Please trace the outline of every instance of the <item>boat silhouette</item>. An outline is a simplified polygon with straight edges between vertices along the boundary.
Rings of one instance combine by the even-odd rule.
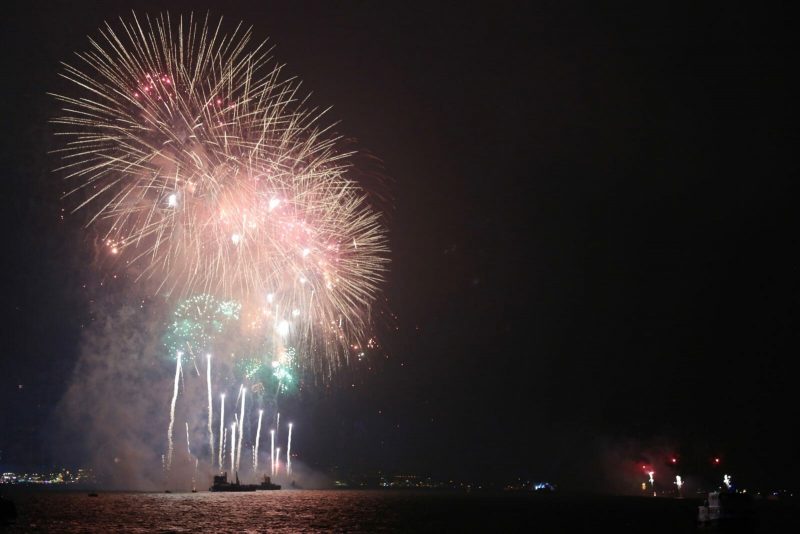
[[[239,480],[237,471],[234,482],[229,482],[227,472],[224,472],[220,475],[214,475],[213,484],[208,490],[214,492],[246,492],[260,490],[279,490],[282,486],[271,483],[270,477],[265,475],[261,484],[242,484]]]

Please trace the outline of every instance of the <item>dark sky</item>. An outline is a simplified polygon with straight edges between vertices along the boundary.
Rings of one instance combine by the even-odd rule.
[[[311,462],[456,476],[539,476],[569,481],[592,474],[608,450],[632,442],[651,449],[665,444],[696,462],[720,454],[740,478],[759,484],[787,484],[798,472],[789,435],[799,416],[792,361],[797,357],[796,199],[789,190],[798,169],[790,150],[789,16],[778,8],[667,4],[645,8],[634,2],[605,8],[557,2],[527,5],[406,2],[230,2],[134,2],[138,13],[194,9],[253,24],[256,36],[272,38],[277,58],[302,79],[318,105],[331,105],[340,130],[381,160],[393,201],[390,216],[392,267],[386,294],[400,330],[383,334],[389,359],[378,361],[353,389],[340,384],[322,398],[299,404],[317,432],[304,446]],[[42,425],[63,393],[79,351],[80,325],[89,312],[80,284],[93,275],[82,255],[80,220],[60,223],[59,179],[48,172],[47,150],[54,145],[45,122],[57,109],[45,92],[58,85],[58,62],[83,49],[102,21],[128,12],[105,2],[20,2],[5,8],[2,23],[1,145],[3,334],[0,359],[0,465],[55,462]]]

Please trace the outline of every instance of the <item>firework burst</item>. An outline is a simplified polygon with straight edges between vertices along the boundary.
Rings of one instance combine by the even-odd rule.
[[[137,278],[153,281],[154,292],[179,299],[203,293],[238,302],[254,325],[273,331],[278,352],[283,344],[304,348],[303,354],[324,354],[329,367],[332,354],[352,346],[364,337],[387,263],[387,242],[381,215],[370,207],[362,189],[347,176],[349,153],[339,150],[339,139],[319,120],[324,112],[310,108],[298,94],[299,82],[281,77],[281,67],[271,61],[266,43],[253,43],[252,30],[238,26],[226,34],[222,24],[190,17],[173,20],[168,15],[140,18],[135,15],[116,26],[105,24],[87,52],[77,54],[77,65],[64,64],[62,75],[73,84],[71,95],[53,95],[63,104],[61,116],[53,120],[63,141],[59,150],[68,185],[66,196],[75,199],[75,209],[89,212],[89,224],[97,229],[114,260],[135,270]]]

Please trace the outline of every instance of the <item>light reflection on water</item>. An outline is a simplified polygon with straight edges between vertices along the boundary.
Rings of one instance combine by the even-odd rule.
[[[264,532],[355,531],[372,532],[397,528],[391,504],[397,499],[387,498],[387,492],[349,491],[313,491],[309,490],[236,493],[191,493],[169,494],[145,493],[101,493],[96,498],[88,497],[86,493],[36,493],[16,497],[19,518],[9,532],[227,532]]]
[[[6,531],[13,532],[95,533],[194,532],[533,532],[622,532],[675,533],[696,531],[698,501],[694,499],[662,499],[635,497],[572,496],[566,495],[541,496],[532,493],[482,493],[426,492],[381,490],[369,491],[282,490],[276,491],[237,493],[100,493],[98,497],[90,497],[84,492],[34,492],[9,495],[16,503],[19,515],[17,523]]]

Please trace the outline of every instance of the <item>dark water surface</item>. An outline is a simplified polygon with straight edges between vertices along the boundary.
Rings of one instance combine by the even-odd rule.
[[[521,494],[480,494],[390,491],[307,491],[303,490],[247,493],[205,493],[190,494],[134,493],[100,493],[97,498],[76,492],[53,493],[36,492],[7,495],[15,501],[19,516],[15,525],[0,529],[9,532],[52,532],[56,533],[97,532],[296,532],[334,531],[339,532],[625,532],[704,532],[695,525],[699,501],[626,497],[603,497]],[[761,517],[736,531],[758,532],[793,532],[794,515],[783,508],[781,515],[767,509]]]

